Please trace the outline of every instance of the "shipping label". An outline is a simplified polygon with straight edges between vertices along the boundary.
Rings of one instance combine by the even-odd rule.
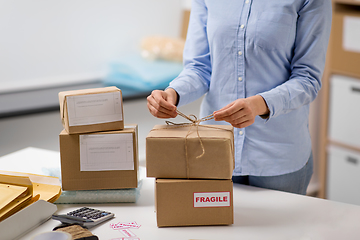
[[[230,192],[195,192],[193,201],[194,205],[195,208],[202,207],[230,207]]]
[[[360,17],[346,16],[345,15],[343,22],[343,47],[345,51],[348,51],[360,53]]]
[[[80,171],[98,171],[121,170],[134,170],[133,136],[132,133],[123,133],[121,134],[99,134],[81,135],[79,136],[80,148]]]
[[[69,122],[69,126],[87,125],[105,123],[109,122],[122,121],[123,118],[122,113],[122,100],[119,92],[104,93],[83,95],[70,96],[66,96],[68,113]]]

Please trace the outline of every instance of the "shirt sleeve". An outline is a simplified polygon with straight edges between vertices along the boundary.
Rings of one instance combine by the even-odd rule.
[[[295,42],[294,53],[291,63],[291,74],[289,80],[273,89],[269,91],[260,94],[265,100],[270,111],[268,120],[275,117],[299,108],[312,102],[316,97],[321,87],[321,80],[324,68],[327,49],[331,27],[331,21],[332,13],[330,0],[307,0],[298,13],[298,17]]]
[[[193,0],[192,4],[187,37],[183,54],[184,64],[184,68],[177,78],[176,78],[170,83],[169,87],[175,89],[178,94],[179,94],[180,98],[178,106],[184,105],[194,101],[199,98],[207,92],[210,84],[211,66],[209,46],[207,36],[207,9],[203,0]]]

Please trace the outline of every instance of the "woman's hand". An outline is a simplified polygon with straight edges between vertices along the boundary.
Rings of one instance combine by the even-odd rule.
[[[265,115],[269,113],[269,110],[264,99],[260,95],[256,95],[248,98],[238,99],[219,110],[214,112],[214,117],[215,121],[221,121],[223,120],[230,123],[233,127],[240,128],[244,128],[253,124],[257,115]]]
[[[176,111],[177,107],[175,105],[177,101],[178,96],[175,90],[171,88],[169,88],[164,91],[158,90],[151,91],[153,92],[147,98],[147,105],[150,112],[153,116],[160,118],[173,118],[177,116],[177,112]]]

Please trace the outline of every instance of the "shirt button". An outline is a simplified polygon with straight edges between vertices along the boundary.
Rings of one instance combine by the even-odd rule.
[[[240,52],[239,50],[238,55],[240,55],[241,57],[242,53],[241,50]]]
[[[238,80],[241,81],[243,80],[242,77],[238,77]]]
[[[246,25],[242,25],[239,27],[243,29],[245,26]]]
[[[246,0],[245,3],[248,4],[249,2],[249,0]]]
[[[239,133],[239,135],[243,136],[242,135],[244,134],[243,131],[240,130]]]

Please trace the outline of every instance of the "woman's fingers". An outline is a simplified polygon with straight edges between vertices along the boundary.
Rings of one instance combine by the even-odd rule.
[[[176,106],[169,102],[169,100],[173,102],[172,96],[168,96],[171,95],[163,91],[158,90],[154,90],[147,98],[147,105],[150,112],[153,116],[160,118],[172,118],[177,116],[176,107]]]
[[[153,98],[159,105],[160,106],[170,111],[176,111],[176,106],[168,101],[171,100],[172,100],[168,93],[164,91],[158,90],[154,90],[150,96],[154,97]]]
[[[148,106],[147,104],[150,113],[154,116],[160,118],[170,118],[173,116],[171,115],[170,114],[159,111],[159,110],[148,103]]]
[[[219,110],[214,112],[214,117],[216,121],[220,121],[222,120],[230,122],[230,121],[234,121],[239,118],[240,118],[245,115],[248,114],[248,110],[246,108],[246,103],[243,99],[239,99],[229,104],[223,108]]]
[[[248,126],[254,123],[255,119],[255,114],[254,116],[253,110],[245,99],[239,99],[219,110],[214,112],[214,119],[217,121],[224,121],[228,122],[233,126],[239,128],[247,127]]]
[[[235,104],[235,102],[233,102],[231,103],[219,110],[214,112],[214,117],[215,121],[220,121],[224,120],[230,116],[231,115],[237,111],[239,110],[234,106]]]

